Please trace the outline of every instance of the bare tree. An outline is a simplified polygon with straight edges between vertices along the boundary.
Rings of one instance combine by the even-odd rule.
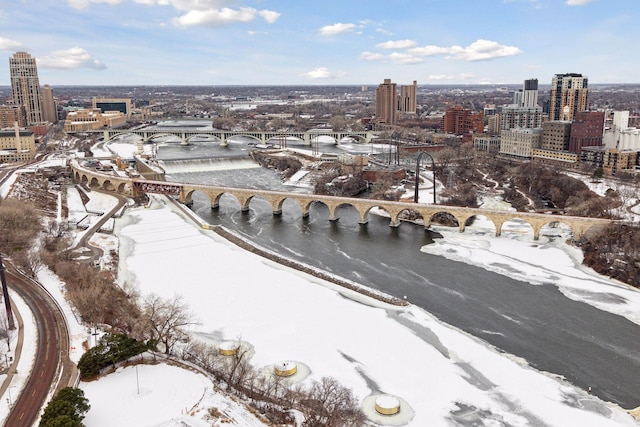
[[[150,294],[144,299],[142,310],[147,328],[146,328],[149,338],[163,344],[165,353],[170,355],[175,344],[180,341],[185,341],[189,338],[185,330],[190,326],[198,324],[193,314],[179,295],[166,300],[155,294]]]
[[[0,315],[0,339],[5,339],[7,346],[7,351],[11,351],[11,339],[13,338],[15,330],[9,329],[9,324],[7,318],[6,312],[2,312]]]
[[[304,427],[354,427],[363,426],[366,420],[364,414],[359,407],[358,402],[351,390],[341,385],[335,378],[328,377],[324,377],[319,381],[314,381],[309,389],[298,388],[296,391],[299,395],[299,408],[305,415]]]
[[[43,268],[44,264],[40,252],[35,248],[30,249],[18,251],[13,254],[12,258],[17,265],[27,274],[32,278],[35,278],[38,272]]]

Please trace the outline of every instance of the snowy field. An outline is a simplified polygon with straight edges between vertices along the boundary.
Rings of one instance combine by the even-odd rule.
[[[367,414],[380,425],[437,426],[465,425],[486,426],[635,426],[639,424],[625,411],[559,379],[528,367],[525,361],[499,353],[484,342],[447,325],[417,307],[392,307],[273,263],[242,250],[195,224],[180,210],[161,197],[154,197],[150,208],[131,209],[116,224],[120,253],[120,284],[136,288],[142,294],[155,293],[167,298],[180,294],[196,314],[201,324],[193,331],[194,338],[215,344],[238,338],[255,348],[252,364],[259,369],[287,359],[310,368],[309,380],[331,375],[355,392]],[[493,237],[493,225],[479,219],[462,234],[445,227],[437,230],[445,236],[422,250],[464,262],[476,261],[479,266],[536,284],[553,279],[565,295],[640,322],[640,291],[595,274],[580,264],[581,251],[563,244],[566,229],[545,229],[537,243],[515,222],[505,224],[502,237]],[[207,377],[191,371],[161,364],[125,368],[94,382],[80,384],[92,406],[85,420],[86,427],[106,427],[128,425],[166,427],[202,427],[214,425],[208,415],[210,408],[217,408],[223,424],[257,427],[264,425],[241,405],[213,389]],[[82,342],[89,339],[89,331],[78,322],[63,297],[63,284],[45,269],[37,277],[63,306],[71,329],[71,358],[78,361]],[[9,388],[9,394],[19,391],[32,367],[35,336],[33,321],[25,314],[25,346],[16,377]],[[383,393],[398,397],[402,403],[400,416],[376,417],[371,407],[371,398]],[[117,201],[112,197],[91,192],[90,210],[105,211]],[[114,248],[118,240],[100,233],[91,241],[106,248]],[[70,196],[70,211],[83,216],[79,197]],[[610,293],[625,299],[625,305],[607,303]],[[0,406],[0,418],[6,417],[9,402]],[[16,302],[21,313],[27,312],[23,304]]]
[[[536,371],[522,361],[499,353],[481,341],[441,322],[417,307],[391,307],[275,264],[235,247],[213,233],[194,226],[174,205],[155,197],[151,207],[131,210],[117,225],[120,242],[120,280],[122,285],[133,286],[142,294],[155,293],[167,298],[180,294],[201,320],[193,336],[216,345],[225,340],[241,339],[255,348],[252,365],[261,368],[283,360],[292,360],[309,366],[312,378],[335,377],[352,390],[361,401],[381,393],[394,395],[402,400],[402,424],[413,426],[483,425],[608,426],[637,424],[626,412],[556,378]],[[632,317],[640,306],[637,291],[610,281],[580,267],[575,253],[544,237],[535,244],[530,238],[493,238],[479,223],[463,234],[442,230],[446,237],[424,249],[446,255],[453,248],[463,251],[474,251],[474,257],[499,257],[512,273],[519,270],[522,277],[545,277],[551,270],[535,263],[520,263],[510,255],[526,250],[538,251],[532,260],[555,259],[554,274],[567,278],[567,293],[571,288],[568,277],[585,278],[581,284],[592,294],[616,291],[630,300],[627,315]],[[92,397],[92,388],[85,388],[96,412],[101,406],[115,404]],[[137,405],[121,393],[113,397],[131,403],[128,410],[136,411]],[[172,426],[174,421],[168,415],[166,421],[148,425]],[[201,412],[185,425],[199,426]],[[113,425],[97,420],[88,427]],[[176,411],[173,416],[184,422],[184,415]],[[390,416],[382,424],[391,425],[395,422]],[[417,328],[425,332],[419,336],[412,331]]]

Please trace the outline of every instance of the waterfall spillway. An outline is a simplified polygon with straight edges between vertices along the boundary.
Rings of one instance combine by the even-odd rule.
[[[159,163],[166,173],[184,173],[210,171],[238,169],[260,168],[260,165],[248,158],[206,158],[202,159],[192,159],[170,160],[160,160]]]

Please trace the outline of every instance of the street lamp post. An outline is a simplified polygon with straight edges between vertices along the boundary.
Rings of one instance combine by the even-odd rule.
[[[424,155],[428,156],[431,159],[433,175],[433,204],[436,204],[436,185],[435,166],[435,162],[433,157],[427,152],[423,151],[418,155],[416,163],[415,179],[414,202],[418,204],[419,184],[419,180],[420,164],[421,160]]]
[[[8,325],[9,330],[14,330],[15,328],[14,320],[13,318],[11,304],[8,291],[5,274],[5,268],[2,262],[2,256],[0,253],[0,281],[1,281],[3,297],[5,302],[6,313]]]

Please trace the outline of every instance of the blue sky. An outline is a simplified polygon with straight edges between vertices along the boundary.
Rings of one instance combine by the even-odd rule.
[[[400,84],[408,84],[415,80],[420,84],[513,84],[534,77],[546,85],[556,73],[576,72],[588,76],[590,83],[640,83],[640,0],[222,0],[0,0],[0,49],[6,58],[0,61],[0,85],[10,85],[8,58],[16,51],[24,50],[37,58],[41,84],[62,85],[316,85],[377,84],[388,78]]]

